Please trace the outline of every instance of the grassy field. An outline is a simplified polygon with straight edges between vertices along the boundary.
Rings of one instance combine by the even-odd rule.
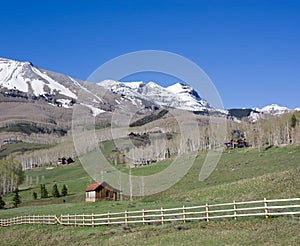
[[[182,226],[183,230],[177,230],[175,226],[170,224],[154,226],[132,227],[130,231],[126,231],[119,227],[98,227],[94,228],[80,227],[40,226],[26,225],[7,228],[1,228],[1,244],[4,245],[117,245],[200,245],[295,245],[299,245],[300,241],[299,234],[299,220],[287,218],[278,218],[270,220],[253,219],[242,221],[220,221],[189,223]]]
[[[150,197],[138,198],[132,201],[84,203],[85,189],[93,181],[85,172],[78,160],[73,164],[64,167],[40,168],[26,172],[26,181],[21,188],[21,194],[22,203],[20,207],[0,211],[0,218],[10,217],[27,214],[50,214],[99,213],[130,210],[151,209],[151,208],[187,206],[199,204],[252,200],[265,198],[281,198],[300,197],[300,147],[296,146],[280,147],[273,147],[259,151],[255,149],[237,149],[224,152],[218,166],[207,180],[200,182],[198,176],[205,157],[205,152],[199,153],[194,164],[185,177],[168,190]],[[4,240],[4,244],[17,245],[22,242],[26,245],[30,244],[41,245],[48,240],[50,244],[64,245],[63,241],[76,245],[128,245],[133,243],[137,244],[152,245],[247,245],[255,244],[276,245],[286,244],[293,245],[299,244],[299,230],[300,226],[299,217],[282,217],[267,220],[261,219],[240,219],[236,222],[231,220],[191,223],[185,225],[187,230],[178,231],[170,224],[155,226],[133,226],[130,231],[125,231],[118,227],[76,228],[69,228],[57,226],[19,226],[8,228],[1,228],[0,235]],[[49,193],[54,183],[58,184],[60,191],[63,184],[67,185],[69,192],[68,197],[40,199],[33,200],[32,192],[39,192],[39,183],[45,183]],[[149,166],[133,169],[133,175],[147,175],[157,172],[166,167],[171,160]],[[4,197],[7,204],[11,204],[11,197]],[[42,241],[36,241],[40,237]]]
[[[0,158],[3,158],[10,155],[14,153],[23,153],[27,151],[33,151],[38,149],[42,149],[50,147],[49,145],[33,143],[19,142],[16,143],[8,144],[2,146],[0,150]]]

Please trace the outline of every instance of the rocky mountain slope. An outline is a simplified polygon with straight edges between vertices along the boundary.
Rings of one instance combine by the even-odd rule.
[[[7,104],[12,102],[17,103],[28,103],[28,111],[39,107],[31,107],[30,104],[43,104],[43,110],[38,110],[39,114],[44,111],[58,111],[53,109],[51,110],[48,106],[56,106],[60,107],[62,111],[72,108],[74,104],[80,104],[88,109],[94,117],[99,117],[100,114],[113,112],[118,109],[128,112],[138,112],[142,115],[146,115],[156,110],[166,108],[172,108],[204,114],[216,114],[220,116],[234,117],[240,119],[247,116],[251,121],[255,121],[263,114],[269,114],[278,115],[290,111],[288,108],[274,104],[265,107],[261,109],[256,108],[252,109],[234,109],[227,111],[225,110],[213,109],[205,99],[201,98],[193,88],[180,82],[165,88],[154,82],[145,83],[141,81],[139,82],[122,82],[110,80],[106,80],[96,84],[86,82],[74,79],[69,76],[41,69],[28,62],[23,62],[0,58],[0,102],[5,102],[6,106],[1,107],[5,112],[2,116],[1,120],[3,121],[3,116],[8,115],[13,119],[13,115],[23,115],[19,118],[26,118],[26,106],[21,107],[23,112],[17,112],[15,110],[11,113]],[[49,117],[57,121],[56,113],[51,114]],[[65,115],[71,115],[70,112]]]

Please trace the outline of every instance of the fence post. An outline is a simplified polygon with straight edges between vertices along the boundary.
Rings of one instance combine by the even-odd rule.
[[[236,221],[237,217],[237,215],[236,217],[237,213],[237,209],[236,211],[237,207],[235,199],[233,202],[234,208],[234,218]]]
[[[146,210],[142,209],[142,215],[143,225],[145,225],[145,211]]]
[[[124,214],[125,221],[125,225],[127,228],[128,224],[128,213],[126,210]]]
[[[85,216],[83,212],[82,219],[82,224],[84,228],[85,225]]]
[[[206,220],[208,223],[209,219],[209,206],[206,202],[205,208],[206,214]]]
[[[94,213],[92,213],[91,218],[92,222],[91,220],[92,227],[96,226],[94,224]]]
[[[267,200],[268,199],[264,198],[264,202],[265,212],[265,216],[267,220],[269,216],[268,213],[268,205]]]
[[[107,226],[111,225],[110,224],[110,213],[108,211],[107,216]]]
[[[164,222],[164,210],[161,206],[161,223],[163,226]]]
[[[183,222],[186,223],[186,209],[184,205],[183,206]]]
[[[74,224],[76,228],[77,225],[77,214],[75,214],[74,217]]]

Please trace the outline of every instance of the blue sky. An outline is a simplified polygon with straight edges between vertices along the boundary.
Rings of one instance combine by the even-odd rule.
[[[122,54],[140,50],[163,50],[176,53],[193,61],[209,75],[221,95],[225,108],[264,106],[271,103],[276,103],[293,108],[300,106],[300,1],[269,0],[221,1],[213,0],[193,1],[176,0],[128,1],[124,0],[96,1],[20,1],[1,1],[0,12],[1,35],[0,42],[0,57],[30,61],[36,66],[66,74],[84,80],[98,67],[105,62]],[[166,77],[161,77],[161,85],[167,85],[173,82]],[[160,77],[149,78],[141,76],[144,80],[156,80]]]

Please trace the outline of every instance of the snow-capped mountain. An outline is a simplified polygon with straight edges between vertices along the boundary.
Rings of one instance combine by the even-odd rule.
[[[2,58],[0,58],[0,96],[9,97],[21,97],[25,99],[37,100],[42,99],[50,104],[66,107],[72,106],[72,104],[78,100],[81,101],[78,97],[78,93],[80,89],[86,89],[87,83],[78,81],[68,76],[49,71],[35,67],[29,62],[23,62]],[[98,102],[103,102],[108,108],[112,109],[116,107],[121,107],[152,108],[168,107],[191,111],[198,111],[205,112],[214,110],[206,101],[202,99],[193,88],[187,85],[180,83],[165,88],[153,82],[146,83],[142,82],[121,82],[110,80],[105,80],[98,84],[99,90],[108,90],[111,92],[107,96],[109,99],[104,102],[100,98]],[[90,106],[95,107],[95,104],[91,102]]]
[[[290,111],[290,109],[286,107],[277,105],[278,104],[270,104],[272,105],[268,105],[259,110],[256,111],[258,111],[265,114],[279,115]]]
[[[280,115],[291,110],[286,107],[280,106],[276,104],[266,106],[261,109],[257,108],[247,109],[217,110],[212,107],[203,99],[198,94],[193,88],[180,82],[165,88],[154,82],[145,83],[141,81],[135,82],[122,82],[111,80],[106,80],[96,84],[76,80],[68,76],[38,68],[34,66],[29,62],[23,62],[0,58],[0,99],[6,101],[9,96],[32,100],[42,99],[48,103],[54,105],[66,107],[71,107],[73,103],[79,103],[87,107],[92,110],[93,115],[97,115],[104,110],[107,111],[112,111],[116,108],[123,108],[134,109],[172,108],[196,112],[204,112],[215,113],[220,116],[236,117],[238,119],[244,117],[248,117],[251,121],[255,121],[264,114]],[[82,89],[88,92],[91,86],[96,90],[95,95],[98,90],[102,91],[101,96],[96,100],[94,99],[89,102],[78,98],[79,92]],[[300,110],[299,107],[294,110]],[[108,91],[110,93],[102,93]]]
[[[191,87],[182,83],[177,83],[171,86],[165,88],[161,86],[154,82],[145,83],[141,81],[137,82],[122,82],[109,80],[105,80],[97,84],[115,93],[120,94],[126,98],[137,98],[141,100],[146,100],[154,102],[160,106],[164,107],[168,107],[191,111],[207,111],[213,109],[209,105],[205,100],[201,99],[197,92]]]
[[[300,108],[296,108],[292,110],[286,107],[277,105],[278,104],[272,104],[264,107],[260,109],[261,108],[254,108],[232,109],[228,110],[228,117],[231,118],[235,118],[239,120],[246,117],[248,118],[250,122],[255,122],[262,117],[266,115],[273,115],[278,116],[288,112],[300,110]]]
[[[17,90],[28,94],[29,95],[39,96],[44,95],[56,95],[58,94],[66,96],[66,97],[76,99],[76,91],[73,90],[64,85],[67,82],[73,86],[79,86],[74,83],[74,80],[66,76],[63,77],[64,83],[62,83],[62,77],[59,82],[58,79],[51,76],[48,71],[44,70],[34,67],[31,63],[27,62],[22,62],[1,58],[0,59],[0,86],[10,90]]]
[[[253,122],[257,121],[262,115],[281,115],[288,112],[300,110],[300,108],[296,108],[293,110],[290,109],[284,106],[280,106],[276,104],[270,104],[272,105],[268,105],[260,109],[258,108],[254,108],[249,117],[249,119]]]

